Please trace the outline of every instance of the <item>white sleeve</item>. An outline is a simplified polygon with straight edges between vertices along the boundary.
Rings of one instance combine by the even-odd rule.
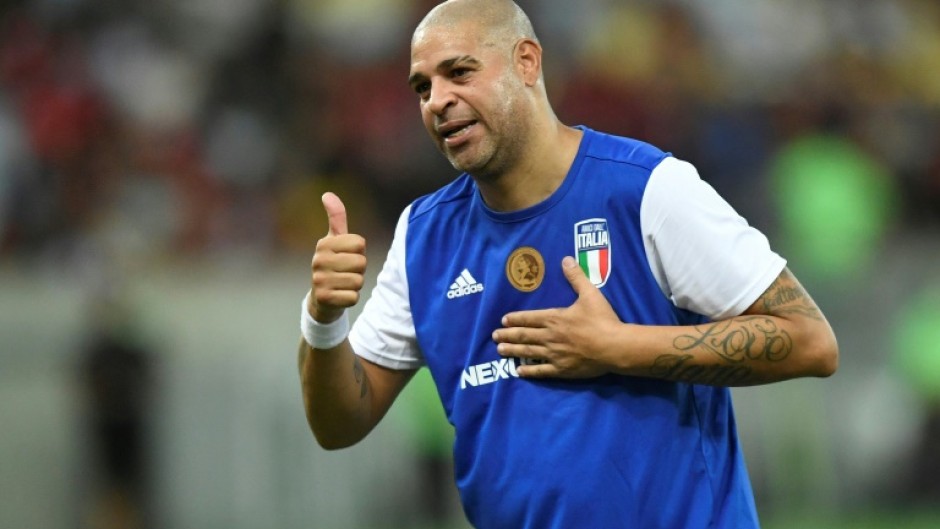
[[[405,244],[410,206],[400,216],[387,258],[377,278],[377,283],[350,332],[349,341],[356,354],[370,361],[391,369],[412,369],[421,367],[424,363],[423,357],[418,347],[410,306],[408,285],[405,266]]]
[[[662,291],[677,306],[717,320],[741,314],[770,286],[786,265],[786,261],[772,250],[766,237],[746,222],[711,186],[702,180],[692,164],[670,157],[665,159],[653,170],[646,188],[641,206],[641,225],[646,254],[652,271]]]

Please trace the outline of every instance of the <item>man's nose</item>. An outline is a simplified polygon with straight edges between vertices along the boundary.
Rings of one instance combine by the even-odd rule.
[[[429,111],[436,115],[442,115],[448,107],[456,103],[456,97],[450,86],[446,83],[434,83],[431,88],[427,105]]]

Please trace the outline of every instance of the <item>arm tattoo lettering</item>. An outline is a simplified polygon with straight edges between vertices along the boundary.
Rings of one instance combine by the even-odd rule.
[[[353,375],[356,382],[360,388],[360,399],[365,397],[368,391],[368,380],[366,379],[364,370],[358,358],[354,358],[353,369]]]
[[[693,328],[697,335],[687,334],[678,336],[673,342],[673,346],[679,351],[688,352],[704,350],[715,354],[731,363],[739,363],[749,360],[763,360],[774,362],[783,360],[789,356],[794,345],[790,334],[779,328],[773,319],[763,316],[751,316],[731,319]]]
[[[752,371],[750,367],[742,365],[733,365],[729,366],[717,365],[708,366],[698,365],[691,362],[694,356],[690,354],[682,355],[666,354],[656,358],[650,372],[653,377],[683,382],[690,382],[722,386],[733,386],[747,381]]]
[[[766,313],[772,315],[801,315],[816,320],[823,320],[819,310],[810,299],[804,289],[797,283],[790,284],[782,282],[779,277],[767,290],[762,297],[762,304]]]
[[[786,328],[780,326],[795,317],[824,321],[822,313],[790,271],[785,269],[746,314],[734,318],[686,328],[672,342],[673,349],[657,357],[649,368],[650,375],[657,378],[686,382],[722,385],[740,385],[755,381],[758,376],[753,369],[785,361],[794,350],[793,338]]]
[[[724,386],[744,385],[752,381],[754,362],[781,362],[790,355],[793,345],[792,337],[771,318],[766,316],[744,316],[727,320],[691,327],[692,333],[681,334],[673,340],[673,347],[679,354],[671,353],[663,354],[656,358],[650,368],[650,377],[685,382]],[[718,356],[724,362],[717,364],[702,364],[695,359],[704,352]]]

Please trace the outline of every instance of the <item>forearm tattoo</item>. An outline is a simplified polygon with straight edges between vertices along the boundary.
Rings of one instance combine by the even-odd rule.
[[[650,368],[650,376],[670,380],[719,385],[739,385],[754,381],[754,368],[762,364],[784,362],[791,354],[794,347],[793,338],[787,330],[781,327],[779,318],[803,317],[818,320],[823,319],[820,311],[804,290],[788,271],[784,272],[765,292],[755,306],[762,309],[739,317],[696,326],[674,338],[671,351],[656,358]],[[712,357],[703,359],[702,354]]]
[[[368,391],[368,380],[365,375],[365,372],[358,358],[356,357],[353,364],[353,372],[354,378],[360,389],[360,399],[364,398]]]
[[[749,316],[736,318],[705,325],[693,327],[695,334],[686,334],[678,336],[673,342],[675,349],[682,352],[707,351],[717,355],[730,364],[738,364],[751,360],[765,360],[771,362],[783,361],[792,351],[793,343],[789,333],[779,328],[773,319],[763,316]]]
[[[750,367],[742,365],[727,366],[717,365],[704,366],[693,363],[694,356],[690,354],[682,355],[667,354],[657,357],[651,369],[652,377],[683,382],[688,382],[724,386],[731,386],[740,384],[748,380],[752,371]]]

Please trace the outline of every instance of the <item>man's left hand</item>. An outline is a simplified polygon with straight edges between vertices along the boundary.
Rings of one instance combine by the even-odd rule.
[[[506,314],[502,319],[503,327],[493,332],[493,339],[498,343],[497,350],[502,357],[514,357],[530,361],[518,367],[517,372],[521,377],[532,378],[558,377],[563,378],[587,378],[599,376],[612,371],[615,367],[613,354],[618,348],[614,342],[615,331],[622,323],[603,294],[590,281],[573,258],[569,256],[562,260],[563,272],[577,295],[577,299],[570,307],[516,312]]]

